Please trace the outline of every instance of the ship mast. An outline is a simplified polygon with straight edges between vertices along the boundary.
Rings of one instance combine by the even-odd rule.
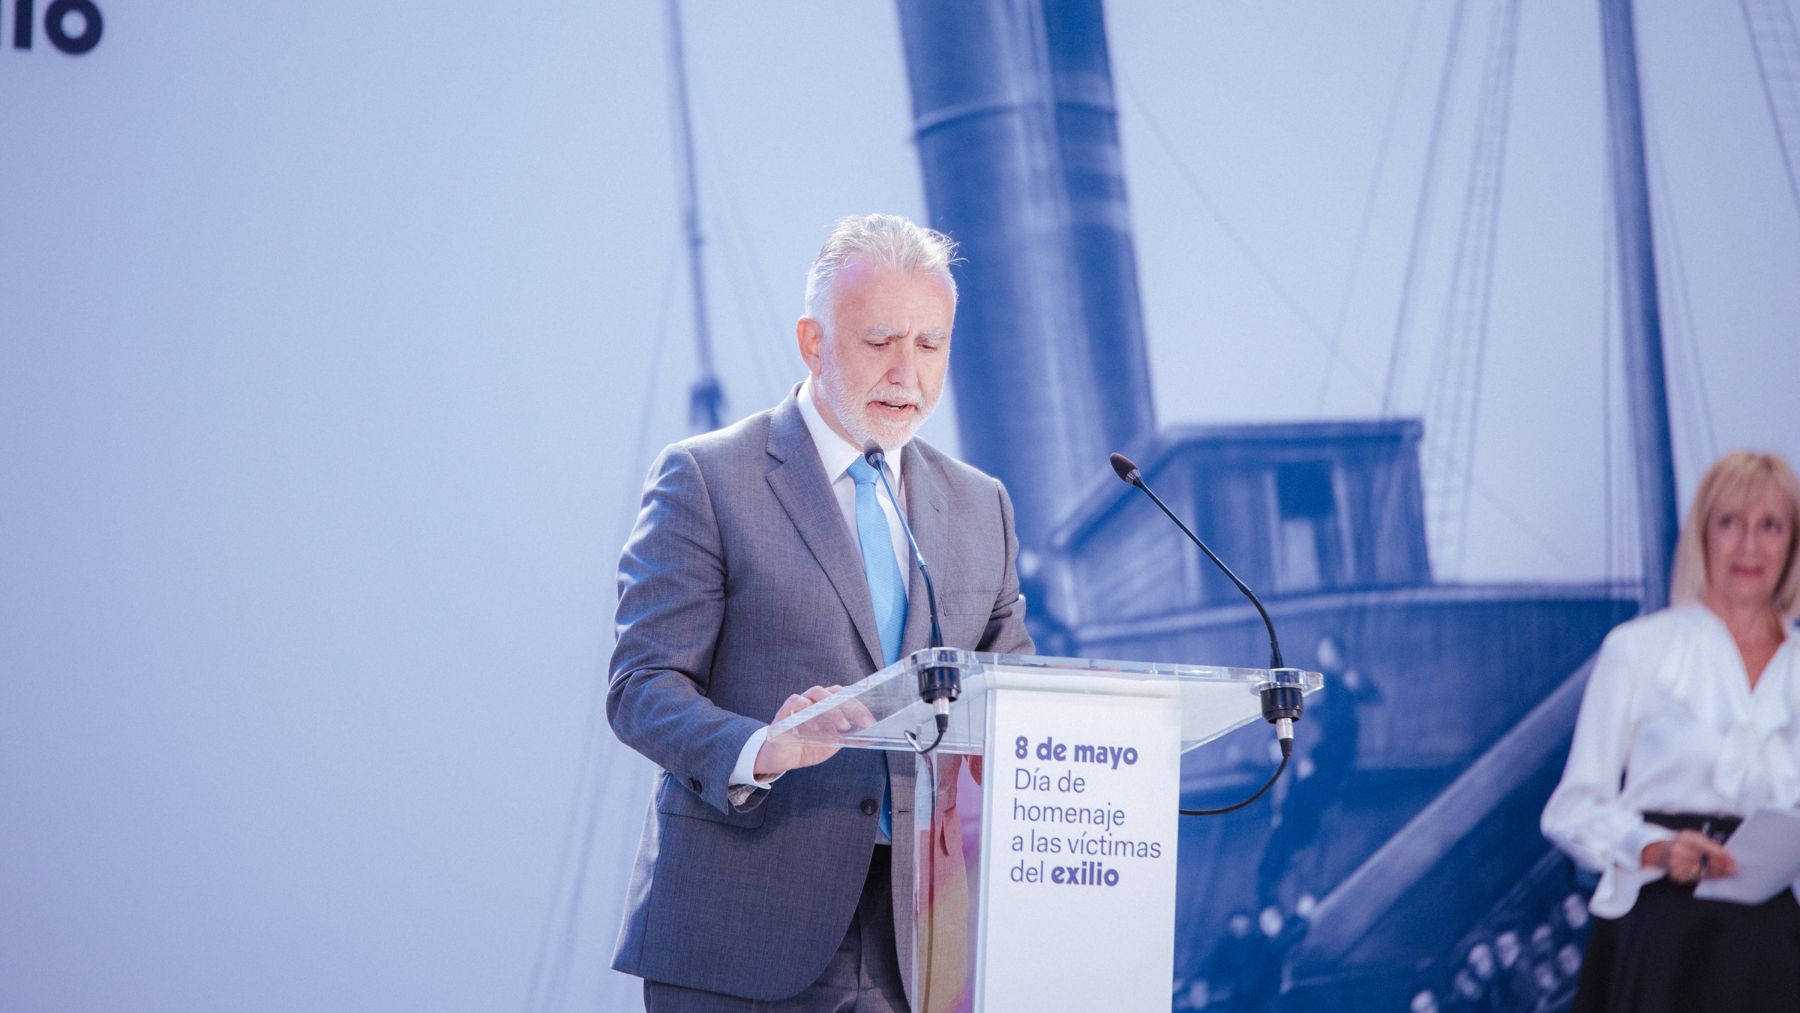
[[[1641,103],[1631,0],[1600,0],[1609,158],[1619,272],[1626,389],[1640,517],[1640,552],[1644,610],[1659,608],[1668,602],[1670,565],[1677,537],[1676,498]]]
[[[667,12],[672,100],[679,129],[677,136],[682,186],[683,216],[690,271],[694,329],[699,374],[689,391],[689,422],[706,430],[718,429],[723,423],[723,392],[715,372],[706,301],[703,256],[704,242],[700,226],[699,203],[685,67],[684,49],[678,0],[667,0]]]

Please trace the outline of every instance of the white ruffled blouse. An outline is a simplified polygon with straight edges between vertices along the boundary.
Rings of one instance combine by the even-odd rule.
[[[1541,818],[1543,833],[1582,865],[1603,873],[1589,907],[1599,917],[1618,918],[1631,910],[1641,886],[1666,874],[1663,869],[1640,867],[1641,850],[1651,842],[1673,838],[1674,832],[1644,821],[1644,811],[1747,815],[1761,807],[1794,808],[1800,805],[1800,651],[1790,629],[1752,692],[1738,649],[1724,622],[1702,604],[1681,605],[1630,621],[1613,630],[1604,641],[1585,691],[1566,769]]]

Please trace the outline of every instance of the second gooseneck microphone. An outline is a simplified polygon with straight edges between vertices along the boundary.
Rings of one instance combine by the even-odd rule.
[[[930,647],[939,648],[944,646],[935,594],[928,568],[887,476],[884,453],[879,444],[871,441],[863,447],[863,457],[876,472],[888,494],[926,588],[930,622]],[[960,672],[953,666],[928,666],[919,670],[919,697],[933,707],[939,742],[948,728],[950,704],[960,696]]]
[[[1275,630],[1266,609],[1254,593],[1166,504],[1143,480],[1134,462],[1120,453],[1112,453],[1110,457],[1111,466],[1120,479],[1144,492],[1217,567],[1256,608],[1265,625],[1270,643],[1271,656],[1270,669],[1285,668]]]
[[[1298,673],[1286,668],[1273,624],[1264,606],[1255,594],[1166,504],[1144,481],[1136,465],[1122,454],[1110,454],[1110,464],[1120,479],[1144,492],[1237,588],[1255,607],[1265,625],[1271,652],[1270,668],[1273,679],[1259,687],[1264,717],[1276,727],[1284,758],[1290,753],[1293,736],[1293,722],[1300,718],[1303,707]]]

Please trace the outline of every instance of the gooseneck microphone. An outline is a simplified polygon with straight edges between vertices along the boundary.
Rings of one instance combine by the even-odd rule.
[[[944,646],[934,589],[925,560],[886,475],[884,451],[879,444],[871,441],[863,447],[864,460],[875,470],[888,494],[926,588],[930,622],[930,646],[937,649]],[[923,751],[929,752],[942,738],[948,728],[950,704],[960,696],[960,672],[953,666],[928,666],[919,670],[919,697],[933,707],[938,739]]]
[[[1140,489],[1158,506],[1255,607],[1264,622],[1270,644],[1271,656],[1270,669],[1280,669],[1285,667],[1274,627],[1263,605],[1253,591],[1238,578],[1235,574],[1166,504],[1143,480],[1138,469],[1130,459],[1119,453],[1112,453],[1109,459],[1114,470],[1123,481]]]
[[[1270,678],[1258,686],[1263,715],[1268,722],[1275,725],[1282,756],[1281,763],[1274,775],[1255,795],[1233,806],[1214,810],[1180,810],[1185,815],[1217,815],[1237,810],[1255,801],[1270,787],[1286,768],[1292,749],[1294,722],[1300,719],[1303,707],[1300,673],[1285,666],[1274,626],[1263,604],[1256,595],[1167,505],[1144,481],[1136,465],[1121,453],[1112,453],[1109,458],[1112,468],[1121,480],[1143,491],[1235,586],[1255,607],[1266,628],[1270,647]]]

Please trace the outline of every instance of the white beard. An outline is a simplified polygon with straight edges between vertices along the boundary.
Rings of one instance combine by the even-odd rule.
[[[828,353],[822,361],[818,381],[819,389],[842,427],[847,431],[857,446],[865,447],[872,442],[881,446],[886,453],[894,453],[907,443],[935,408],[936,400],[926,402],[921,391],[897,387],[880,389],[870,394],[858,395],[844,388]],[[896,403],[909,402],[920,406],[916,421],[910,423],[900,423],[871,417],[866,407],[868,397],[880,398],[884,394],[891,396]]]

